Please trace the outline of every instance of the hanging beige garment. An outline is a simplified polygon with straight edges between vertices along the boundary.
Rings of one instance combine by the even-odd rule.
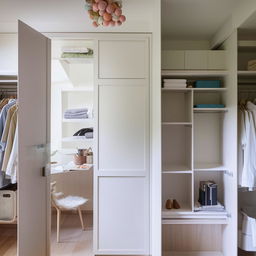
[[[4,98],[6,99],[1,100],[0,105],[0,111],[7,103],[8,105],[9,100],[10,99]]]
[[[9,110],[8,110],[4,129],[2,136],[1,141],[2,142],[6,143],[7,141],[10,125],[12,118],[12,117],[14,113],[17,109],[17,105],[12,106]]]
[[[16,110],[13,114],[11,120],[8,136],[6,145],[4,155],[2,169],[4,171],[6,171],[7,165],[9,160],[13,145],[17,123],[17,115],[18,109],[16,109]]]

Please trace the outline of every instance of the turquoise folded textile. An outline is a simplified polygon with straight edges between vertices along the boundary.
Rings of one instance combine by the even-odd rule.
[[[220,88],[221,86],[221,81],[219,80],[199,80],[195,82],[195,88]]]
[[[223,104],[197,104],[193,106],[196,108],[225,108],[225,105]]]

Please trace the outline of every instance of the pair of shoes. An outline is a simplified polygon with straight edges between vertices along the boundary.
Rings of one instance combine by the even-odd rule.
[[[180,209],[181,208],[179,204],[176,199],[170,200],[172,199],[168,199],[166,202],[166,209]]]

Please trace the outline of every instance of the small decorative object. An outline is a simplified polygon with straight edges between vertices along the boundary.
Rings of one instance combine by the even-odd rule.
[[[120,0],[85,0],[85,8],[88,12],[89,16],[90,17],[92,21],[92,26],[97,27],[101,25],[106,26],[119,26],[126,21],[126,17],[122,14],[122,1]]]
[[[85,163],[89,164],[93,164],[93,153],[92,148],[89,148],[87,151],[86,160],[87,162]]]
[[[172,209],[173,207],[173,205],[172,200],[168,199],[166,202],[166,209]]]

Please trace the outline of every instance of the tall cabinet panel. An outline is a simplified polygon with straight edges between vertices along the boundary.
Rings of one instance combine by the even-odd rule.
[[[94,185],[95,195],[94,221],[95,221],[94,243],[95,254],[140,255],[149,254],[149,176],[150,172],[149,157],[149,91],[150,87],[149,74],[149,37],[145,35],[113,35],[98,41],[96,83],[96,91],[95,95],[97,104],[96,115],[96,160]]]

